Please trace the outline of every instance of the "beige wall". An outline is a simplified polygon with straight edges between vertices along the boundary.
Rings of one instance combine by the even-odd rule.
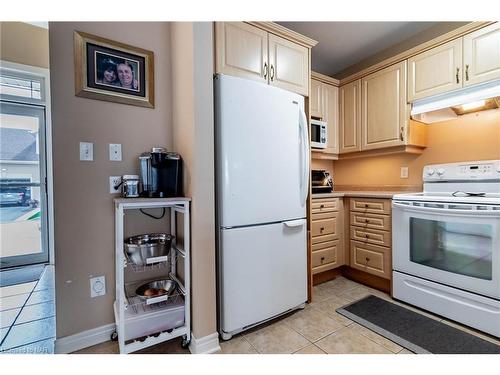
[[[109,192],[109,177],[138,172],[138,155],[154,146],[165,146],[172,150],[172,138],[170,25],[164,22],[156,23],[101,23],[93,22],[71,23],[51,22],[49,26],[52,110],[54,181],[57,336],[62,337],[114,322],[112,304],[115,298],[114,214],[112,196]],[[155,62],[155,89],[156,107],[153,109],[76,97],[74,84],[73,33],[75,29],[153,51]],[[136,213],[133,219],[125,223],[129,235],[165,229],[165,221],[159,222]],[[89,277],[105,274],[107,283],[107,293],[104,297],[90,298]],[[79,162],[79,141],[94,142],[94,162]],[[123,162],[109,162],[108,143],[122,143]]]
[[[48,30],[28,24],[19,22],[0,22],[0,60],[4,60],[27,65],[45,68],[49,68],[49,39]]]
[[[386,185],[421,185],[423,167],[428,164],[446,163],[464,161],[500,159],[500,109],[496,109],[463,116],[459,119],[428,125],[428,146],[422,155],[394,155],[346,160],[334,161],[334,180],[336,185],[359,185],[363,186]],[[400,179],[400,170],[402,166],[409,166],[409,179]]]
[[[469,22],[439,22],[438,24],[427,29],[399,43],[384,50],[361,61],[347,68],[335,75],[335,78],[340,79],[344,79],[350,75],[376,64],[382,61],[430,40],[467,24]]]
[[[214,195],[214,161],[213,84],[213,35],[212,24],[208,22],[199,23],[178,22],[172,23],[171,32],[172,55],[176,57],[172,62],[172,88],[175,93],[172,103],[174,149],[183,155],[185,163],[185,180],[186,194],[192,197],[191,223],[192,285],[192,330],[195,337],[200,338],[216,332],[216,292],[215,269],[215,218]]]

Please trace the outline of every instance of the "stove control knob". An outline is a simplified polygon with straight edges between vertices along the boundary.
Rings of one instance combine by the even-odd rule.
[[[435,171],[433,168],[428,168],[426,172],[428,176],[430,176],[434,175]]]
[[[445,173],[445,170],[442,168],[438,168],[440,169],[437,169],[437,173],[440,177],[441,176]]]

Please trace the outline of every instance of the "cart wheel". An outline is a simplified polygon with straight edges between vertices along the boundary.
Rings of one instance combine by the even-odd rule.
[[[187,336],[184,336],[181,343],[181,347],[184,349],[188,348],[189,344],[190,344],[190,340],[187,340]]]
[[[118,335],[117,331],[113,331],[110,337],[111,341],[118,341]]]

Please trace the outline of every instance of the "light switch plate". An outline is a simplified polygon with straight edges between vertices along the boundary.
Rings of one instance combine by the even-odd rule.
[[[400,174],[400,178],[405,179],[407,179],[409,174],[408,167],[401,167]]]
[[[106,293],[105,276],[100,276],[98,277],[94,277],[90,279],[90,290],[91,298],[92,298],[105,295]]]
[[[93,161],[93,143],[91,142],[80,142],[79,146],[80,156],[80,161]]]
[[[109,160],[112,161],[122,161],[122,153],[121,144],[109,144]]]

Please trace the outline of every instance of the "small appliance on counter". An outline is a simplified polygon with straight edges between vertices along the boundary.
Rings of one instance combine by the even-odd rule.
[[[333,192],[333,181],[331,176],[329,172],[325,170],[312,170],[312,176],[311,180],[312,184],[312,193],[315,194],[329,193]]]
[[[183,195],[182,186],[182,158],[178,153],[168,152],[165,148],[155,147],[149,152],[143,153],[139,156],[140,168],[140,176],[142,184],[142,191],[141,195],[145,197],[154,197],[158,198],[171,197],[179,197]]]
[[[121,186],[121,191],[122,195],[124,198],[128,198],[139,197],[139,176],[137,175],[123,175],[121,178],[121,182],[114,188],[119,189],[117,188]]]

